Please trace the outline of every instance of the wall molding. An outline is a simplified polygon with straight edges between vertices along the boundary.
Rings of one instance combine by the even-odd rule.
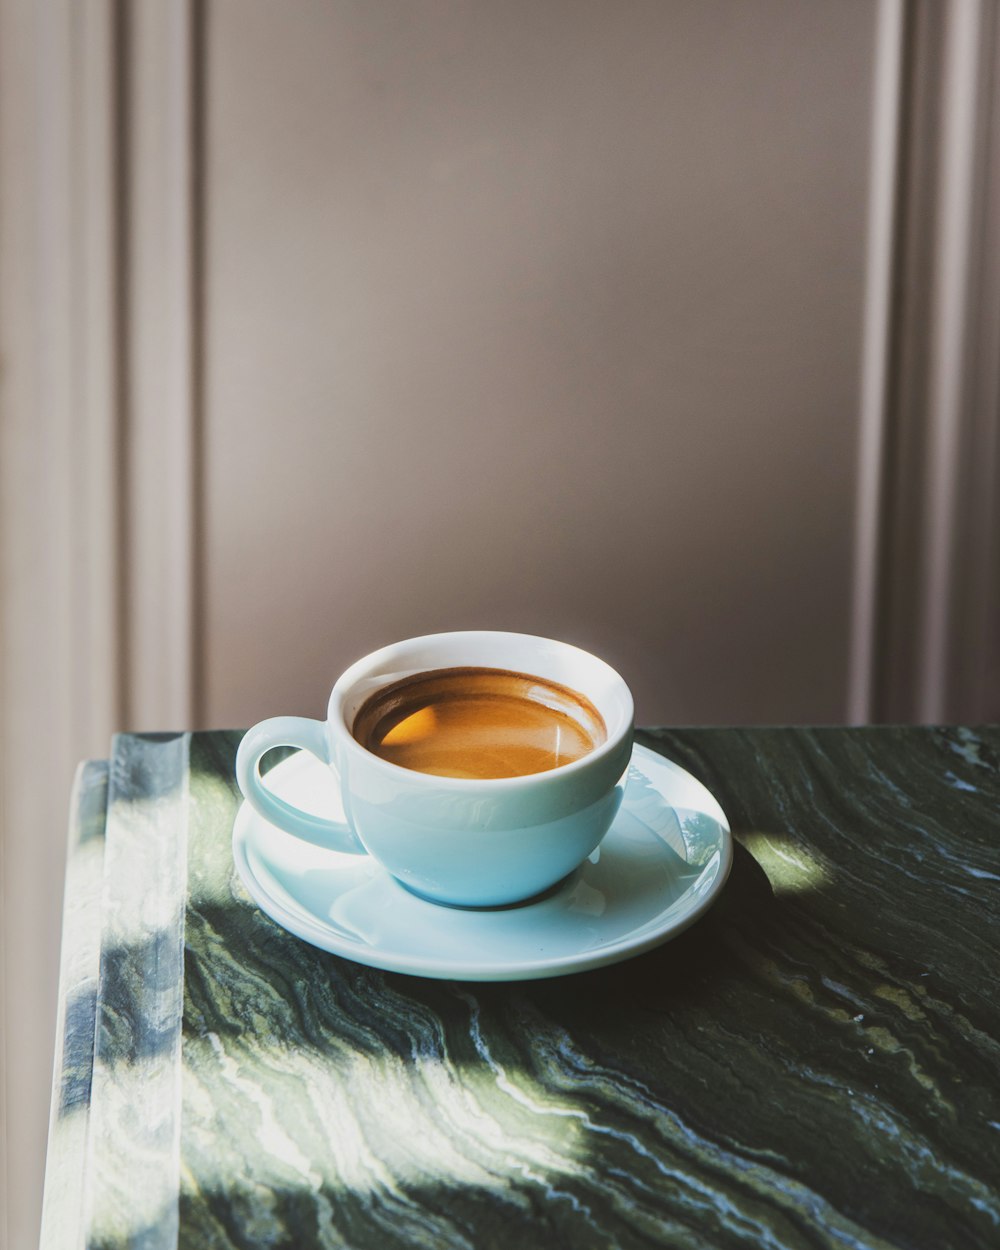
[[[124,467],[121,452],[123,423],[121,266],[119,240],[123,221],[119,175],[120,31],[114,4],[106,0],[70,15],[75,35],[73,76],[75,104],[71,120],[71,312],[70,343],[74,402],[72,474],[76,506],[72,601],[86,606],[84,618],[77,622],[74,703],[80,717],[75,737],[97,748],[124,712],[122,545]]]
[[[977,132],[979,176],[971,243],[973,260],[970,287],[969,345],[967,398],[970,435],[966,438],[956,543],[971,554],[961,566],[964,575],[955,590],[960,613],[967,621],[968,646],[963,646],[961,636],[950,645],[948,661],[954,693],[951,710],[972,721],[1000,720],[1000,467],[1000,5],[994,0],[984,8],[980,29],[981,121]]]
[[[847,706],[847,718],[852,724],[871,721],[874,709],[883,497],[886,468],[886,431],[895,262],[895,233],[898,211],[900,145],[903,97],[906,20],[904,0],[878,0],[872,94],[872,125],[867,223],[866,285],[862,348],[854,544],[854,597],[851,614]]]
[[[1000,77],[997,0],[908,1],[882,0],[875,116],[866,339],[862,395],[849,717],[856,721],[910,721],[977,720],[1000,713],[1000,689],[989,681],[998,666],[995,496],[1000,480],[997,456],[1000,334],[1000,266],[997,261],[1000,162],[997,87]],[[888,140],[895,120],[896,150]],[[892,228],[885,234],[890,199]],[[895,81],[899,105],[889,95]]]
[[[949,7],[943,52],[935,232],[932,315],[928,329],[929,375],[926,554],[920,620],[917,716],[924,721],[969,716],[966,705],[972,690],[962,688],[973,667],[985,672],[985,656],[972,656],[973,643],[983,646],[982,623],[973,629],[972,613],[981,614],[991,527],[983,531],[971,522],[990,506],[996,474],[984,475],[998,417],[994,405],[985,406],[984,370],[992,370],[1000,340],[986,358],[978,349],[977,334],[988,309],[995,307],[1000,288],[982,250],[992,178],[989,132],[994,120],[993,97],[997,71],[995,35],[996,5],[985,0],[964,0]],[[986,315],[985,323],[996,325],[995,315]]]
[[[0,578],[0,853],[4,935],[0,995],[4,1033],[0,1062],[0,1244],[37,1245],[54,1027],[66,820],[75,765],[83,757],[106,757],[114,730],[188,728],[197,721],[199,348],[200,4],[195,0],[133,6],[121,0],[0,0]]]
[[[4,966],[4,1121],[9,1142],[2,1169],[7,1192],[0,1199],[10,1245],[36,1244],[51,1072],[66,821],[75,762],[84,754],[106,753],[109,733],[121,709],[120,624],[118,324],[114,260],[119,222],[115,189],[115,5],[100,0],[81,7],[68,0],[0,0],[0,353],[0,406],[0,544],[3,592],[0,596],[2,811]]]
[[[197,643],[201,573],[198,555],[200,458],[200,263],[201,7],[191,0],[166,4],[129,6],[124,26],[126,112],[128,123],[123,153],[128,227],[125,239],[126,467],[124,557],[126,586],[126,729],[191,729],[198,721]]]

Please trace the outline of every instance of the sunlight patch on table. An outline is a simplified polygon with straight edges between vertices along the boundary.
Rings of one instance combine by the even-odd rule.
[[[832,868],[817,856],[787,836],[756,831],[740,835],[740,840],[765,873],[775,895],[802,893],[827,887],[833,883],[834,875]]]
[[[584,1118],[572,1101],[546,1090],[527,1075],[457,1067],[441,1055],[370,1055],[337,1048],[326,1054],[306,1048],[255,1046],[252,1057],[213,1034],[185,1040],[184,1113],[197,1154],[181,1183],[203,1193],[240,1191],[249,1204],[265,1203],[270,1191],[311,1191],[322,1205],[326,1193],[344,1193],[407,1205],[412,1191],[430,1187],[472,1187],[508,1196],[520,1184],[542,1189],[550,1199],[571,1198],[558,1190],[560,1177],[587,1178]],[[233,1105],[242,1109],[239,1134],[216,1119],[219,1087],[227,1087]],[[254,1218],[267,1222],[265,1209]],[[206,1073],[203,1087],[197,1073]]]

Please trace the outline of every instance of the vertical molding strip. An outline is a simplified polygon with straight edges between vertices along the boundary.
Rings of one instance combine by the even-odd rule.
[[[128,681],[127,726],[146,730],[192,728],[196,713],[197,515],[198,451],[197,386],[196,170],[196,29],[194,0],[170,0],[165,4],[129,6],[126,92],[129,114],[127,201],[129,258],[127,287],[128,395],[127,582]]]
[[[75,413],[71,428],[75,525],[73,530],[72,597],[80,609],[74,616],[73,706],[79,719],[74,732],[82,755],[104,755],[109,734],[121,723],[124,695],[122,652],[122,555],[121,542],[122,476],[121,343],[120,324],[121,219],[118,189],[120,134],[117,120],[119,33],[114,0],[97,0],[72,12],[75,97],[71,158],[74,189],[70,262],[72,277],[72,387]]]
[[[120,695],[116,593],[120,569],[117,523],[116,250],[113,36],[114,0],[0,0],[0,270],[0,330],[2,423],[0,427],[0,642],[0,751],[3,773],[0,837],[3,861],[4,1116],[10,1148],[2,1162],[8,1191],[0,1196],[0,1228],[15,1246],[36,1244],[50,1081],[61,903],[58,886],[65,849],[63,834],[74,768],[83,755],[105,755]]]
[[[973,328],[973,406],[975,451],[970,474],[971,505],[967,521],[968,529],[980,538],[970,563],[970,592],[965,609],[969,613],[971,633],[971,661],[959,665],[960,690],[969,720],[1000,722],[1000,494],[1000,5],[994,0],[984,14],[982,43],[986,77],[979,159],[986,163],[975,249],[982,262]]]
[[[895,223],[897,214],[903,82],[904,0],[879,0],[875,42],[872,133],[867,224],[867,250],[854,543],[854,584],[851,622],[847,719],[852,723],[867,723],[873,716],[878,610],[889,369],[892,322],[892,288],[896,255]]]
[[[983,8],[980,0],[952,0],[948,13],[941,105],[941,129],[932,298],[934,311],[929,345],[927,503],[925,568],[921,592],[917,715],[926,722],[944,719],[948,702],[954,601],[958,495],[962,466],[962,445],[969,359],[968,326],[975,198],[981,176],[976,160],[981,79],[979,50]]]
[[[1000,641],[992,637],[991,624],[1000,625],[1000,571],[996,566],[996,511],[1000,342],[1000,225],[1000,109],[995,98],[1000,67],[997,0],[904,0],[897,17],[903,29],[898,92],[894,241],[883,233],[889,210],[877,181],[888,173],[875,162],[869,228],[870,263],[860,432],[851,682],[848,699],[851,720],[972,721],[989,712],[985,676],[1000,660]],[[875,152],[885,143],[892,105],[876,93]],[[881,31],[890,26],[884,0]],[[889,291],[878,280],[889,270]]]

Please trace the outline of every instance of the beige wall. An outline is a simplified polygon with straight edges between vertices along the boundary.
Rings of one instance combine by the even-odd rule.
[[[372,646],[417,632],[467,626],[506,627],[576,639],[618,663],[634,685],[643,722],[831,721],[845,719],[875,11],[870,3],[731,2],[354,3],[294,5],[216,3],[209,6],[207,81],[205,722],[241,724],[278,710],[319,711],[333,675]]]

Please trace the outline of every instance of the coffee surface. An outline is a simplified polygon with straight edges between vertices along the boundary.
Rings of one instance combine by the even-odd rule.
[[[559,683],[515,671],[472,667],[432,670],[410,675],[377,691],[366,700],[355,717],[351,733],[360,744],[381,758],[405,768],[439,776],[486,779],[526,775],[557,768],[585,755],[606,740],[606,728],[600,713],[585,696]]]

